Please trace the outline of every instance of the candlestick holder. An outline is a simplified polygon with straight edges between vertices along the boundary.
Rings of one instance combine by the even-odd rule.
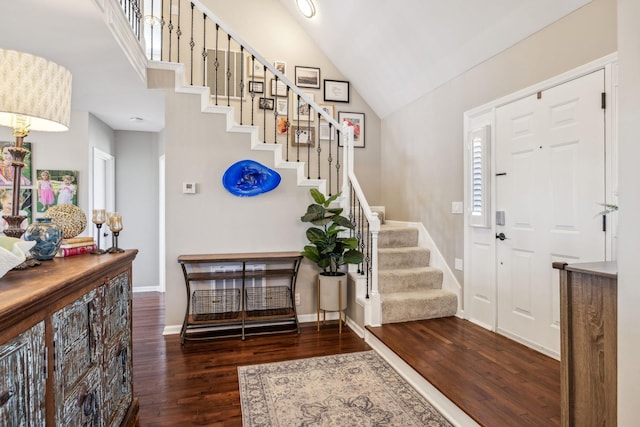
[[[94,254],[103,254],[107,252],[105,250],[101,249],[100,242],[101,228],[103,224],[106,220],[106,211],[103,209],[93,209],[92,222],[97,226],[97,242],[96,249],[95,249],[89,253]]]
[[[112,233],[112,247],[105,252],[110,253],[121,253],[125,251],[118,247],[118,239],[119,233],[123,228],[121,215],[117,212],[112,212],[108,214],[108,219],[107,223]]]

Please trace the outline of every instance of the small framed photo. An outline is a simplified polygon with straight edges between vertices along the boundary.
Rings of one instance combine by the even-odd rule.
[[[319,104],[319,107],[325,112],[332,118],[334,118],[334,106],[331,104]],[[325,120],[323,116],[321,116],[321,121],[323,121]]]
[[[247,80],[257,78],[264,78],[264,66],[260,62],[256,60],[252,60],[251,55],[247,55]]]
[[[349,103],[349,81],[328,80],[324,80],[324,101]]]
[[[354,128],[354,147],[359,148],[365,148],[365,113],[349,112],[338,112],[338,122],[341,123],[345,121]],[[340,146],[344,145],[341,141]]]
[[[275,100],[274,98],[268,98],[260,97],[259,100],[259,108],[265,110],[274,110],[274,106]]]
[[[294,92],[294,106],[295,110],[292,118],[293,120],[308,121],[314,121],[315,114],[311,110],[310,106],[303,98],[298,96]],[[311,101],[315,101],[313,93],[304,92],[305,95],[309,97]]]
[[[322,140],[330,141],[334,141],[336,140],[335,133],[335,128],[328,123],[322,123],[322,121],[319,125],[319,139]]]
[[[288,116],[288,107],[289,103],[287,97],[283,98],[279,97],[275,99],[276,105],[276,113],[280,116]]]
[[[286,85],[283,81],[274,79],[271,79],[271,96],[284,97],[288,96],[287,95],[287,89]]]
[[[286,62],[282,61],[274,61],[274,67],[284,75],[286,75]]]
[[[293,125],[290,132],[291,136],[291,146],[308,146],[315,147],[315,127],[299,126]]]
[[[295,83],[298,87],[305,88],[311,88],[320,89],[320,68],[311,67],[295,66]]]
[[[249,92],[258,93],[264,93],[264,83],[261,81],[249,81]]]

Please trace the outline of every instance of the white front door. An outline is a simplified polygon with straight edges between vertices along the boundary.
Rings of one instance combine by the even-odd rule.
[[[602,218],[597,214],[605,200],[605,116],[601,104],[601,94],[604,90],[604,70],[593,73],[496,109],[496,211],[504,213],[505,224],[496,226],[497,239],[502,233],[504,240],[497,240],[497,331],[551,354],[559,356],[559,303],[558,272],[552,269],[552,262],[561,261],[570,263],[605,260],[605,233],[602,226]]]

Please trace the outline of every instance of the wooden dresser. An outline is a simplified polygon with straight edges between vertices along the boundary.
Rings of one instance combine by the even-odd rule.
[[[560,270],[561,346],[561,426],[615,426],[617,422],[617,266],[615,262],[600,262],[598,263],[578,263],[574,264],[554,263],[553,267]]]
[[[122,254],[82,255],[45,261],[39,266],[23,271],[11,271],[0,279],[0,424],[12,426],[134,426],[138,416],[138,399],[133,397],[132,352],[131,266],[138,250],[129,250]]]

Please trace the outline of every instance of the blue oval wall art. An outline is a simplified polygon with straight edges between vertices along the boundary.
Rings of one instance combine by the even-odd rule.
[[[279,185],[281,178],[279,173],[253,160],[241,160],[230,166],[225,172],[222,178],[222,182],[225,189],[235,196],[244,197],[249,197],[258,195],[273,190]]]

